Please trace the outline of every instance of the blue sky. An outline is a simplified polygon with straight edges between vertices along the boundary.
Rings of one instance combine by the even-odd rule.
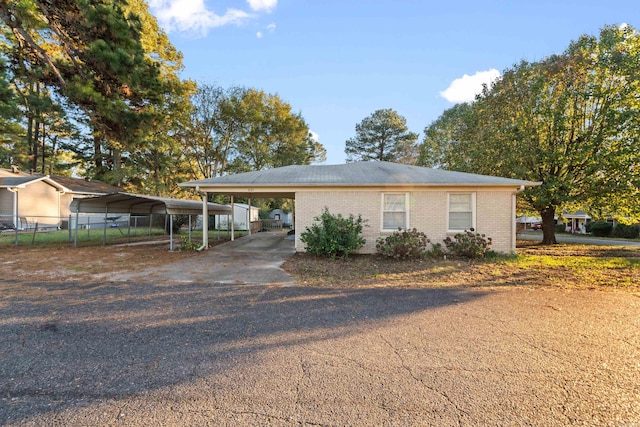
[[[481,84],[522,59],[535,61],[563,50],[582,34],[597,34],[604,25],[627,23],[637,28],[640,11],[637,0],[527,1],[523,0],[434,2],[414,0],[368,0],[148,0],[151,8],[173,43],[184,55],[184,77],[225,87],[236,85],[253,87],[277,94],[303,116],[327,151],[327,164],[345,163],[344,142],[355,135],[355,125],[377,109],[392,108],[406,118],[411,131],[422,134],[424,128],[457,101],[471,99]]]

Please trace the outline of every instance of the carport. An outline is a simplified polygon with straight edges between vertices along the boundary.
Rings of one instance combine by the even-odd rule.
[[[110,214],[147,215],[151,216],[155,214],[168,215],[170,223],[170,250],[173,250],[173,215],[203,215],[203,235],[207,234],[205,228],[208,224],[207,219],[209,215],[231,215],[231,207],[213,203],[207,203],[205,198],[201,201],[166,198],[126,193],[112,193],[104,196],[76,199],[71,204],[70,211],[76,215],[74,231],[74,247],[77,247],[78,225],[79,213],[95,213],[104,214],[105,224]],[[103,243],[106,243],[107,227],[104,231]],[[189,229],[191,229],[191,217],[189,217]]]

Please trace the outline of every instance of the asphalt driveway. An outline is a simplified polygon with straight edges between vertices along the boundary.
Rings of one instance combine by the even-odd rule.
[[[126,281],[94,283],[32,283],[0,279],[0,425],[20,426],[267,425],[289,426],[394,425],[543,425],[547,426],[600,425],[634,426],[640,422],[640,299],[634,294],[586,291],[429,289],[328,289],[225,283]]]
[[[179,282],[269,284],[278,284],[288,286],[294,285],[295,281],[284,271],[280,267],[286,259],[294,254],[295,250],[293,237],[282,231],[271,231],[258,233],[242,237],[233,241],[214,246],[185,260],[132,273],[119,273],[112,276],[109,280],[124,281],[132,280],[150,282]]]

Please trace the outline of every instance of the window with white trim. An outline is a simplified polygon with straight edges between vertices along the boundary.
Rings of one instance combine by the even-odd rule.
[[[448,230],[453,231],[461,231],[468,230],[475,227],[475,193],[449,193],[448,214]]]
[[[408,193],[382,193],[382,229],[395,231],[399,228],[405,229],[409,227],[408,220]]]

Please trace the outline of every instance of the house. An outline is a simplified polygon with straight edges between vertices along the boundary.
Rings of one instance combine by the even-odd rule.
[[[375,253],[376,239],[389,235],[399,228],[408,229],[414,228],[425,233],[432,242],[440,242],[447,237],[471,228],[492,238],[494,251],[514,252],[516,237],[516,194],[524,188],[539,185],[535,182],[442,170],[385,162],[358,162],[339,165],[296,165],[182,183],[182,187],[191,187],[202,193],[225,194],[234,197],[261,198],[289,198],[295,201],[295,246],[297,251],[305,251],[299,234],[313,223],[326,207],[332,214],[361,215],[367,221],[363,233],[366,243],[359,253]]]
[[[281,209],[274,209],[268,213],[268,218],[273,220],[282,221],[282,226],[287,228],[292,226],[293,222],[293,213],[285,211]]]
[[[586,234],[586,227],[587,223],[591,222],[591,216],[582,210],[578,210],[574,212],[563,212],[562,216],[567,220],[566,227],[566,231],[571,233],[582,234]]]
[[[248,204],[234,203],[233,206],[233,216],[234,230],[240,230],[245,231],[249,229],[248,224],[259,220],[259,208],[254,206],[249,206]],[[232,229],[230,228],[231,215],[218,215],[216,218],[215,229],[222,230]]]
[[[52,176],[40,174],[28,174],[13,168],[11,169],[0,169],[0,222],[19,229],[40,228],[57,228],[66,224],[71,213],[70,204],[75,199],[99,195],[110,194],[121,190],[117,188],[99,181],[61,176]]]

